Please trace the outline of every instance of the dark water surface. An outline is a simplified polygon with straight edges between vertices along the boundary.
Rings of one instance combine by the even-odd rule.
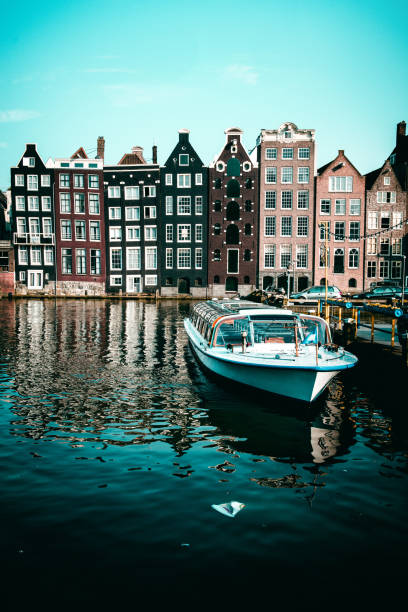
[[[156,604],[177,595],[178,607],[194,607],[207,596],[224,603],[251,593],[254,605],[267,597],[268,609],[334,609],[339,601],[357,610],[357,598],[372,608],[382,599],[392,608],[406,581],[407,559],[408,406],[383,392],[394,384],[389,375],[373,384],[368,363],[335,379],[326,394],[310,407],[213,380],[199,368],[189,348],[183,326],[190,304],[93,301],[1,301],[0,306],[0,460],[1,522],[0,555],[3,590],[9,597],[7,610],[58,608],[63,601],[78,609],[103,609],[111,597],[121,607],[136,609],[143,594]],[[218,513],[210,505],[234,500],[246,506],[233,520]]]

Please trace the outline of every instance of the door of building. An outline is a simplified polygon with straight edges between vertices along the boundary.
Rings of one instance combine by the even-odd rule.
[[[28,289],[42,289],[43,287],[43,271],[35,270],[28,270]]]
[[[127,278],[127,293],[140,293],[142,290],[141,276],[137,275],[128,275]]]

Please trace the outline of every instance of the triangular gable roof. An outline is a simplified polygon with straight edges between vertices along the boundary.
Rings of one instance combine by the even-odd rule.
[[[37,144],[35,143],[26,143],[26,147],[24,152],[21,156],[16,166],[13,166],[13,168],[17,168],[19,167],[22,160],[25,156],[27,152],[28,147],[34,147],[35,152],[38,157],[45,168],[45,166],[44,162],[42,158],[37,149]]]
[[[80,147],[71,157],[70,159],[88,159],[88,157],[83,147]]]
[[[182,144],[179,140],[163,165],[163,167],[166,167],[171,161],[173,157],[176,153],[179,149],[180,151],[181,146],[188,146],[191,152],[193,152],[195,156],[197,161],[201,163],[204,168],[204,163],[191,143],[189,139],[187,142],[182,142]],[[180,130],[179,133],[187,133],[188,131]]]
[[[371,189],[377,179],[383,172],[386,167],[389,172],[392,172],[396,180],[403,190],[403,186],[398,176],[390,162],[388,158],[384,163],[382,167],[367,174],[366,177],[366,189]]]
[[[146,160],[143,158],[142,150],[140,151],[134,151],[130,153],[125,153],[120,160],[117,165],[138,165],[147,164]]]
[[[316,171],[319,176],[325,172],[327,168],[336,162],[339,158],[340,157],[344,157],[344,158],[352,167],[358,174],[359,176],[363,176],[359,171],[344,153],[344,152],[341,153],[339,152],[335,159],[325,165],[321,167]]]

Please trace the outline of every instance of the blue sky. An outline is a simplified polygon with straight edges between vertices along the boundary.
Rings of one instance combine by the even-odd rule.
[[[17,163],[27,142],[36,142],[42,158],[69,156],[80,146],[93,151],[99,134],[106,138],[106,162],[115,163],[134,145],[144,146],[146,158],[150,158],[153,141],[158,145],[159,161],[164,162],[178,138],[177,129],[189,127],[191,141],[206,164],[223,146],[225,128],[235,125],[244,130],[244,143],[251,149],[261,128],[275,129],[284,121],[294,121],[300,128],[315,128],[319,167],[334,157],[341,148],[363,174],[381,164],[394,146],[396,122],[408,119],[407,37],[408,9],[407,1],[348,0],[338,3],[316,0],[274,0],[185,2],[180,0],[147,2],[122,0],[116,3],[97,0],[35,3],[22,1],[2,8],[2,34],[0,42],[0,189],[9,187],[9,168]]]

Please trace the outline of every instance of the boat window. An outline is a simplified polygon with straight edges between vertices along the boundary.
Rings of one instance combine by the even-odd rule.
[[[324,344],[330,341],[330,335],[327,324],[323,319],[316,317],[304,315],[300,316],[300,320],[302,331],[303,338],[302,343],[305,344],[314,344],[317,342]],[[317,331],[317,337],[315,336]]]
[[[239,318],[224,320],[216,327],[213,344],[216,346],[225,346],[229,344],[234,345],[241,345],[242,341],[242,332],[247,331],[247,344],[251,343],[250,335],[249,320],[246,316],[245,318]]]
[[[297,323],[295,318],[291,317],[286,317],[273,320],[258,320],[253,323],[254,337],[255,343],[295,343],[295,326]]]

